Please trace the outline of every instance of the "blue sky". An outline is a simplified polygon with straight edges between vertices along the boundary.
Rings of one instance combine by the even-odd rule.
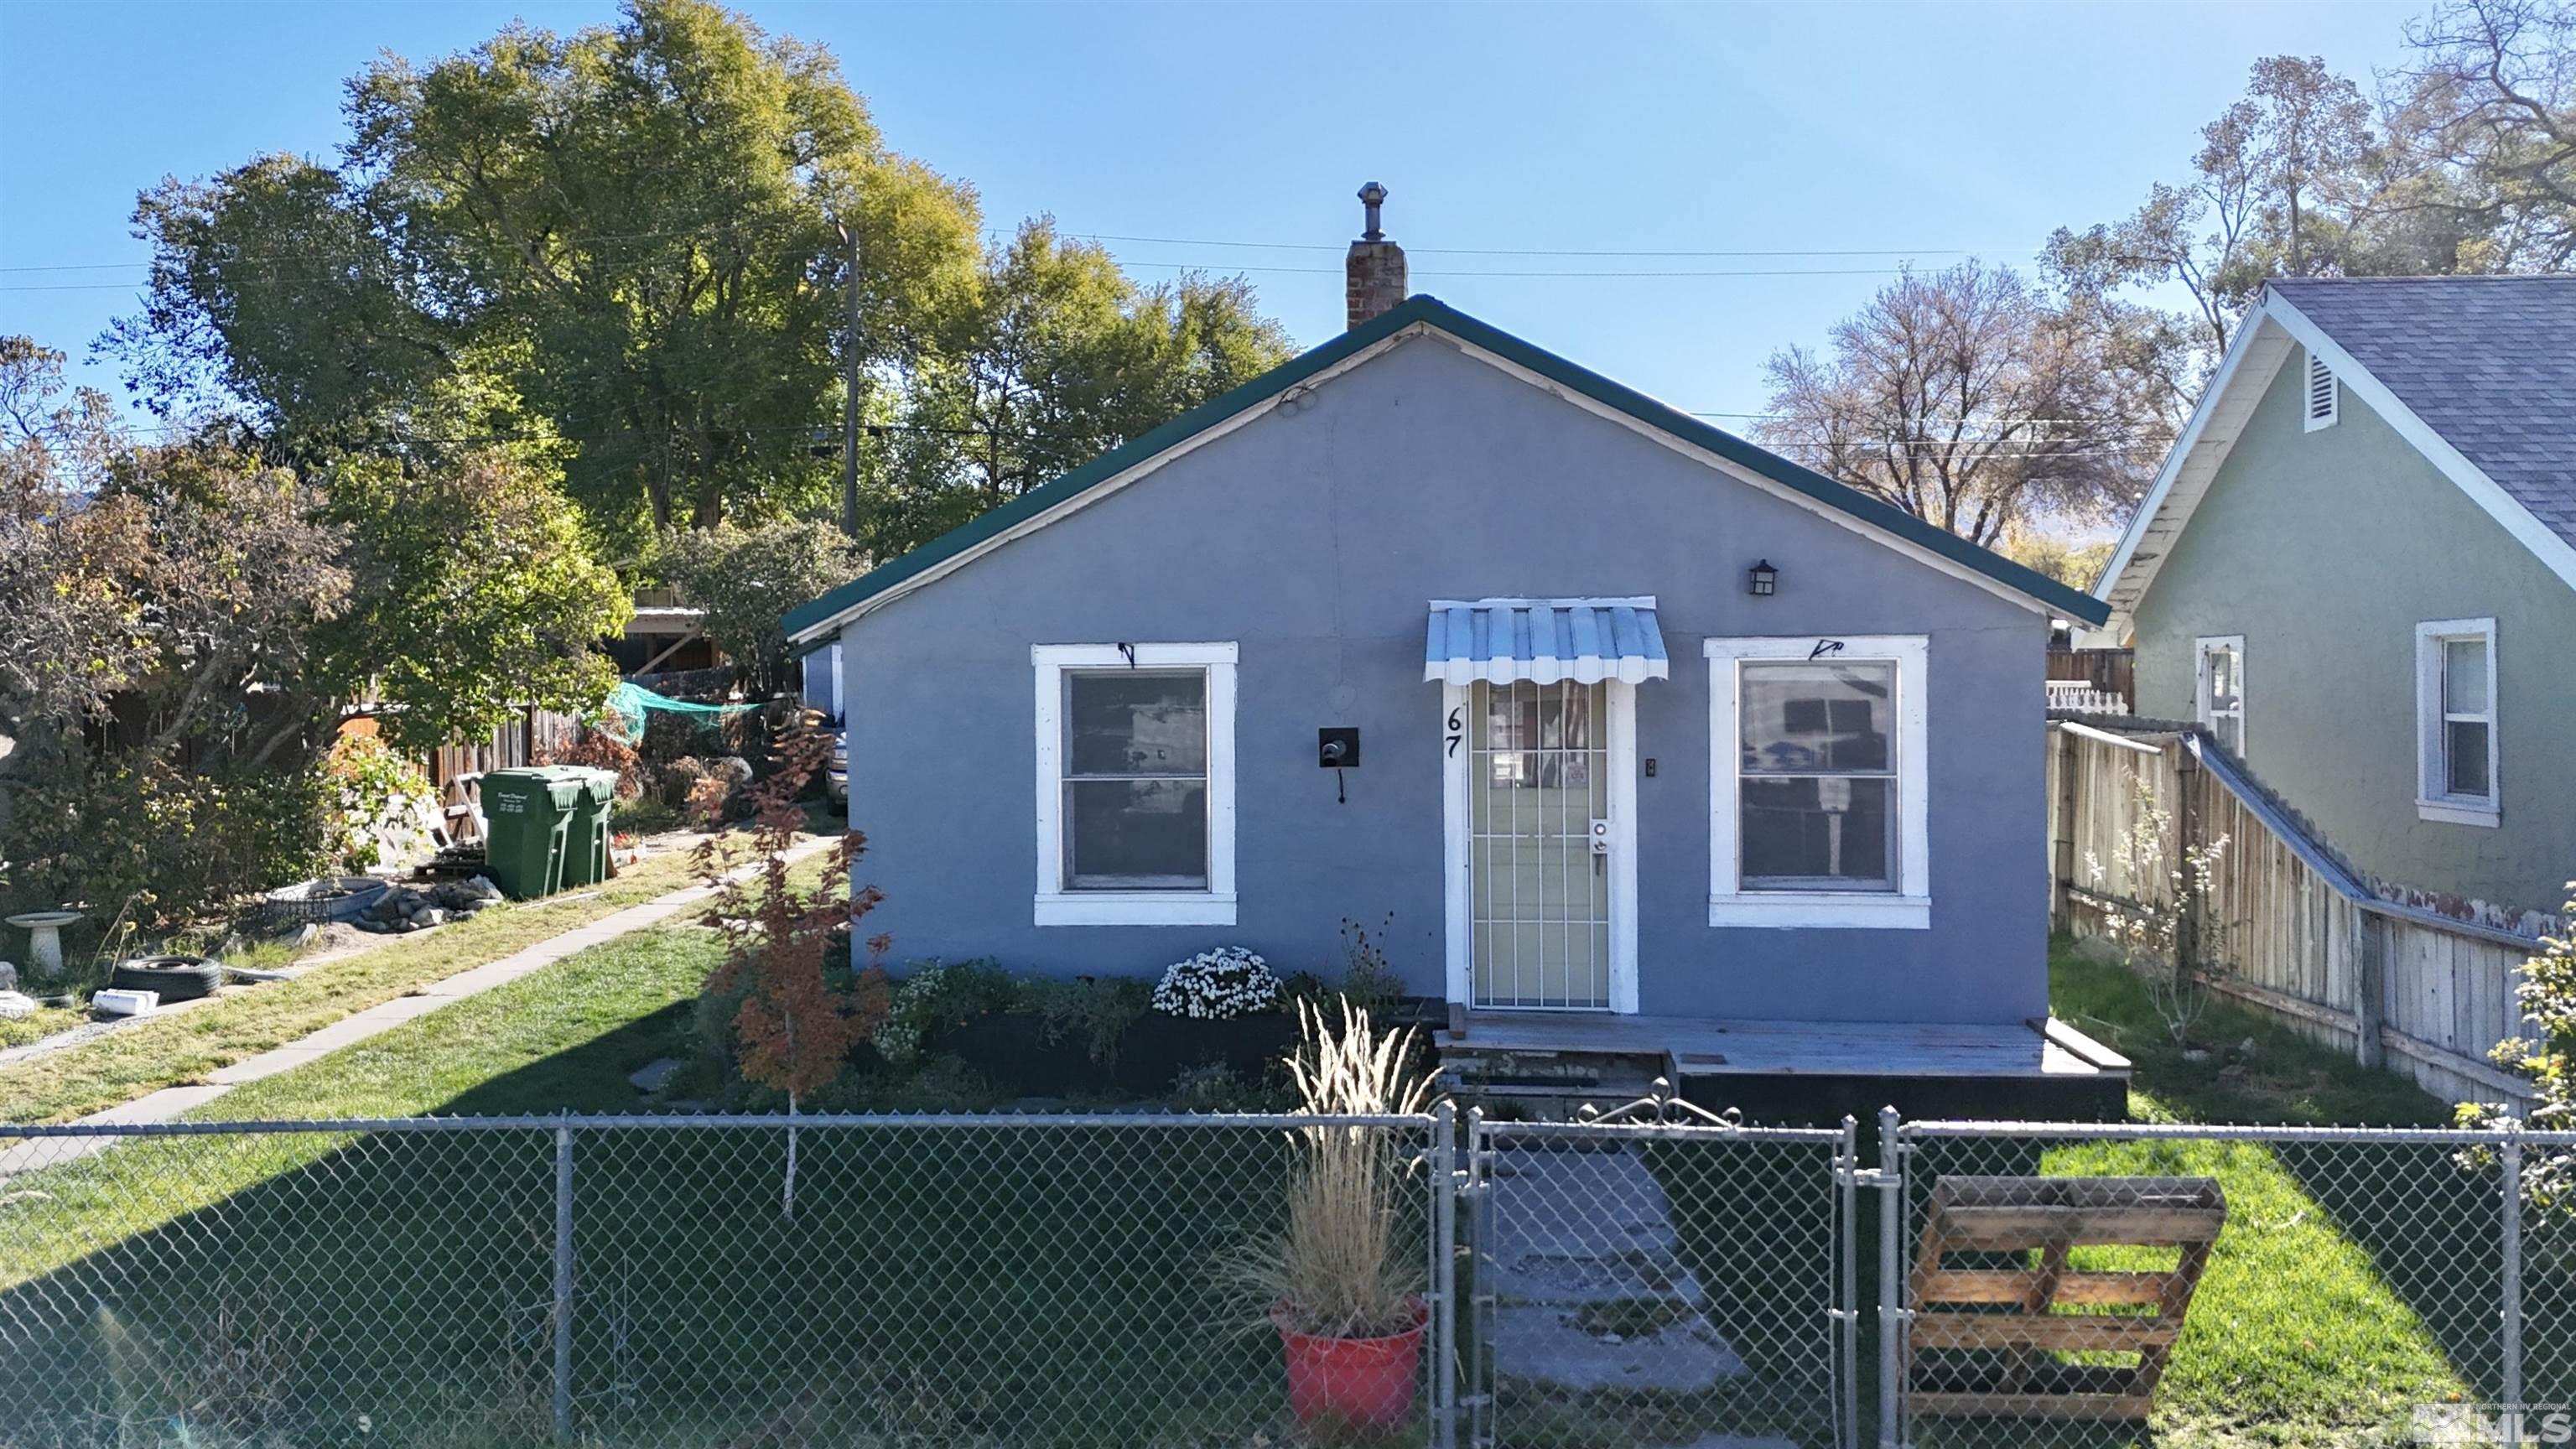
[[[2051,227],[2116,218],[2156,179],[2179,176],[2201,124],[2242,91],[2247,66],[2265,53],[2315,54],[2356,77],[2399,60],[2408,3],[1800,5],[1066,4],[830,4],[754,0],[745,8],[762,26],[831,45],[893,146],[978,187],[989,227],[1046,210],[1068,231],[1175,240],[1111,243],[1141,278],[1169,277],[1174,263],[1246,272],[1302,345],[1340,328],[1339,249],[1358,228],[1357,185],[1374,177],[1391,188],[1387,230],[1412,252],[1414,286],[1683,408],[1732,415],[1762,408],[1762,361],[1781,345],[1817,343],[1905,258],[1936,267],[1969,253],[2026,266]],[[80,355],[111,319],[132,309],[143,249],[126,227],[135,193],[165,174],[197,177],[273,149],[328,156],[342,139],[339,83],[384,48],[421,60],[470,47],[516,15],[557,30],[609,21],[613,3],[48,3],[0,0],[0,92],[12,98],[0,189],[0,328]],[[1650,250],[1788,253],[1774,256],[1577,256]],[[1663,276],[1500,274],[1711,271],[1807,275]]]

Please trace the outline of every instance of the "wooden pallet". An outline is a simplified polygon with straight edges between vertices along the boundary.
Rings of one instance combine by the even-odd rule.
[[[1930,1415],[2099,1420],[2145,1418],[2226,1213],[2223,1191],[2213,1178],[1941,1177],[1933,1188],[1910,1285],[1913,1408]],[[2100,1247],[2175,1248],[2175,1266],[2158,1271],[2080,1271],[2069,1266],[2073,1248]],[[2103,1364],[2105,1354],[2135,1357],[2132,1364]],[[2086,1362],[2064,1363],[2055,1354],[2084,1354]],[[1975,1262],[1953,1264],[1951,1255],[1975,1255]]]

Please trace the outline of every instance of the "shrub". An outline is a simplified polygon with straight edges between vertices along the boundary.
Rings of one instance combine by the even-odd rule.
[[[1174,1110],[1193,1113],[1279,1112],[1290,1106],[1273,1082],[1249,1080],[1246,1074],[1226,1062],[1208,1062],[1183,1067],[1175,1076],[1167,1093],[1167,1101]]]
[[[542,751],[536,763],[566,765],[608,770],[617,775],[616,798],[621,801],[635,800],[644,793],[644,766],[637,750],[607,730],[586,725],[580,727],[572,743],[564,747]]]
[[[2539,950],[2523,964],[2516,998],[2534,1035],[2500,1041],[2491,1050],[2490,1059],[2533,1083],[2535,1102],[2518,1125],[2558,1132],[2576,1125],[2576,882],[2569,882],[2564,933],[2542,937]],[[2555,1147],[2534,1152],[2526,1161],[2522,1182],[2525,1197],[2543,1213],[2537,1226],[2555,1235],[2558,1254],[2576,1257],[2576,1173],[2576,1151]],[[2456,1109],[2462,1125],[2480,1127],[2517,1125],[2510,1103],[2467,1103]]]
[[[381,865],[407,865],[435,848],[428,828],[439,820],[437,799],[423,770],[372,734],[340,735],[325,759],[322,771],[334,797],[338,830],[332,843],[341,869],[361,871]]]
[[[693,828],[703,831],[713,831],[724,822],[734,789],[731,783],[719,776],[702,776],[689,785],[682,808],[687,821]]]
[[[1120,1039],[1129,1025],[1151,1008],[1150,992],[1141,980],[1087,977],[1068,981],[1031,981],[1023,993],[1042,1016],[1042,1038],[1051,1043],[1079,1033],[1090,1058],[1095,1063],[1115,1065]]]
[[[1340,929],[1345,944],[1346,964],[1339,994],[1353,1006],[1383,1017],[1393,1012],[1401,1000],[1401,982],[1391,966],[1380,942],[1392,929],[1393,916],[1389,912],[1376,939],[1363,926],[1345,916]]]
[[[888,1064],[911,1065],[951,1030],[982,1014],[1009,1009],[1021,1000],[1022,987],[989,959],[950,964],[933,958],[911,965],[894,988],[888,1019],[875,1035],[875,1047]]]
[[[189,772],[162,758],[129,754],[84,776],[69,772],[21,786],[6,854],[11,858],[9,911],[73,902],[109,912],[131,900],[135,919],[154,926],[190,916],[239,896],[310,877],[331,867],[332,798],[319,773],[234,765],[206,773]]]
[[[1204,1020],[1222,1020],[1276,1008],[1280,1001],[1280,982],[1260,956],[1242,947],[1221,947],[1169,966],[1150,997],[1153,1008],[1166,1014]]]

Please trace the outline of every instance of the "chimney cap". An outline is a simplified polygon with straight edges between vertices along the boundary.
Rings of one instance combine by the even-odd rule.
[[[1380,209],[1388,194],[1386,188],[1378,182],[1373,180],[1363,185],[1356,195],[1364,203],[1365,223],[1362,240],[1375,242],[1383,239],[1380,218]]]

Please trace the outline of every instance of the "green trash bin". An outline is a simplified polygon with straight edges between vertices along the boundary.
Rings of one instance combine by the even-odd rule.
[[[578,778],[579,790],[568,823],[561,882],[563,889],[599,884],[607,879],[611,836],[611,811],[617,780],[616,773],[605,769],[568,767]]]
[[[569,825],[583,793],[583,769],[552,766],[495,771],[483,777],[482,799],[488,834],[487,857],[492,880],[506,895],[520,900],[552,895],[565,884],[565,861]]]

